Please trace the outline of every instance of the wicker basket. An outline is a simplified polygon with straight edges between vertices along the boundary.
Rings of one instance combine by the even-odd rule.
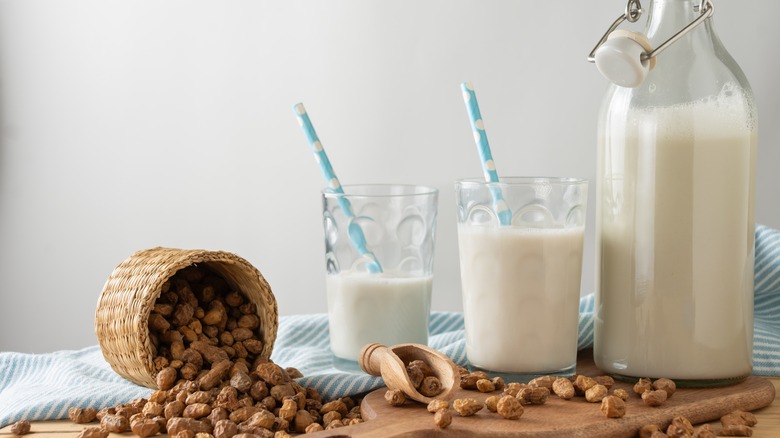
[[[233,289],[241,292],[257,306],[257,312],[261,322],[260,333],[264,347],[259,355],[268,358],[271,354],[278,327],[278,312],[276,300],[268,284],[259,271],[244,259],[232,253],[217,251],[171,249],[158,247],[137,252],[116,267],[105,284],[98,302],[95,321],[95,330],[104,358],[118,374],[137,384],[156,389],[152,350],[149,338],[148,319],[164,283],[178,271],[193,264],[202,264],[222,277]]]

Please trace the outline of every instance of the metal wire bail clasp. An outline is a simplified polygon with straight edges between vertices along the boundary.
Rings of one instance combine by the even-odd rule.
[[[693,9],[701,14],[693,21],[655,48],[653,48],[645,36],[639,33],[616,29],[625,21],[635,22],[639,19],[643,11],[639,0],[628,0],[625,12],[615,20],[590,53],[587,59],[591,62],[595,62],[600,72],[606,77],[618,85],[628,87],[635,87],[642,83],[648,71],[655,66],[655,57],[668,47],[712,15],[714,11],[712,0],[699,0]]]
[[[597,43],[588,56],[587,61],[593,63],[595,62],[595,52],[608,38],[611,33],[622,23],[627,20],[632,23],[636,22],[640,18],[643,11],[639,0],[628,0],[626,7],[625,13],[616,19]]]

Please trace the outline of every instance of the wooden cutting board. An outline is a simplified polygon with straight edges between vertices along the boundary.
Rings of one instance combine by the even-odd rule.
[[[674,416],[683,415],[695,424],[713,421],[736,409],[751,411],[771,404],[775,396],[775,387],[768,379],[752,376],[739,384],[719,388],[693,389],[680,389],[660,407],[647,407],[632,391],[632,384],[617,382],[615,386],[625,388],[631,395],[627,403],[627,414],[619,419],[607,419],[600,411],[600,403],[589,403],[579,396],[567,402],[551,394],[546,404],[537,406],[525,406],[525,411],[519,420],[507,420],[485,409],[470,417],[459,417],[453,410],[453,422],[446,430],[438,430],[433,422],[433,415],[427,412],[425,405],[409,401],[403,407],[391,407],[384,399],[384,388],[372,392],[364,398],[361,408],[365,423],[346,428],[320,432],[316,436],[345,437],[411,437],[434,436],[460,437],[471,436],[514,437],[634,437],[642,426],[653,423],[665,428]],[[581,352],[578,362],[578,373],[593,376],[601,374],[594,364],[591,356],[586,352]],[[454,398],[470,397],[482,401],[498,392],[485,394],[458,389]]]

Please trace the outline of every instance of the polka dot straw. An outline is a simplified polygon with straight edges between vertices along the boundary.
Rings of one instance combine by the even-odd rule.
[[[343,189],[333,169],[302,102],[298,103],[293,106],[293,110],[296,115],[299,124],[302,128],[312,151],[326,181],[328,192],[340,194],[344,194]],[[360,225],[353,221],[354,217],[349,200],[344,196],[338,196],[337,201],[341,209],[350,221],[348,231],[350,239],[359,253],[370,260],[367,265],[369,272],[382,272],[381,266],[375,255],[368,249],[364,233]]]
[[[487,136],[479,107],[473,85],[469,82],[465,82],[461,84],[461,89],[473,132],[474,139],[478,150],[486,182],[491,183],[498,183],[499,179],[491,152]],[[500,187],[494,184],[489,184],[489,188],[494,200],[494,209],[501,225],[511,225],[512,215],[511,211],[503,198],[502,192]]]

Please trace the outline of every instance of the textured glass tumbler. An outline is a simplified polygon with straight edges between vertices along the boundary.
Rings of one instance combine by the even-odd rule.
[[[576,368],[579,300],[588,181],[565,178],[502,178],[501,183],[487,183],[483,180],[459,180],[455,185],[458,219],[458,235],[467,356],[472,367],[517,380],[527,380],[540,374],[572,375]],[[499,225],[498,212],[507,208],[511,211],[511,224]]]
[[[427,344],[432,284],[434,243],[437,212],[438,190],[428,187],[409,185],[345,185],[343,194],[333,193],[326,190],[322,192],[327,274],[326,283],[331,348],[339,368],[355,369],[358,354],[363,346],[369,343],[380,343],[388,346],[403,343]]]

